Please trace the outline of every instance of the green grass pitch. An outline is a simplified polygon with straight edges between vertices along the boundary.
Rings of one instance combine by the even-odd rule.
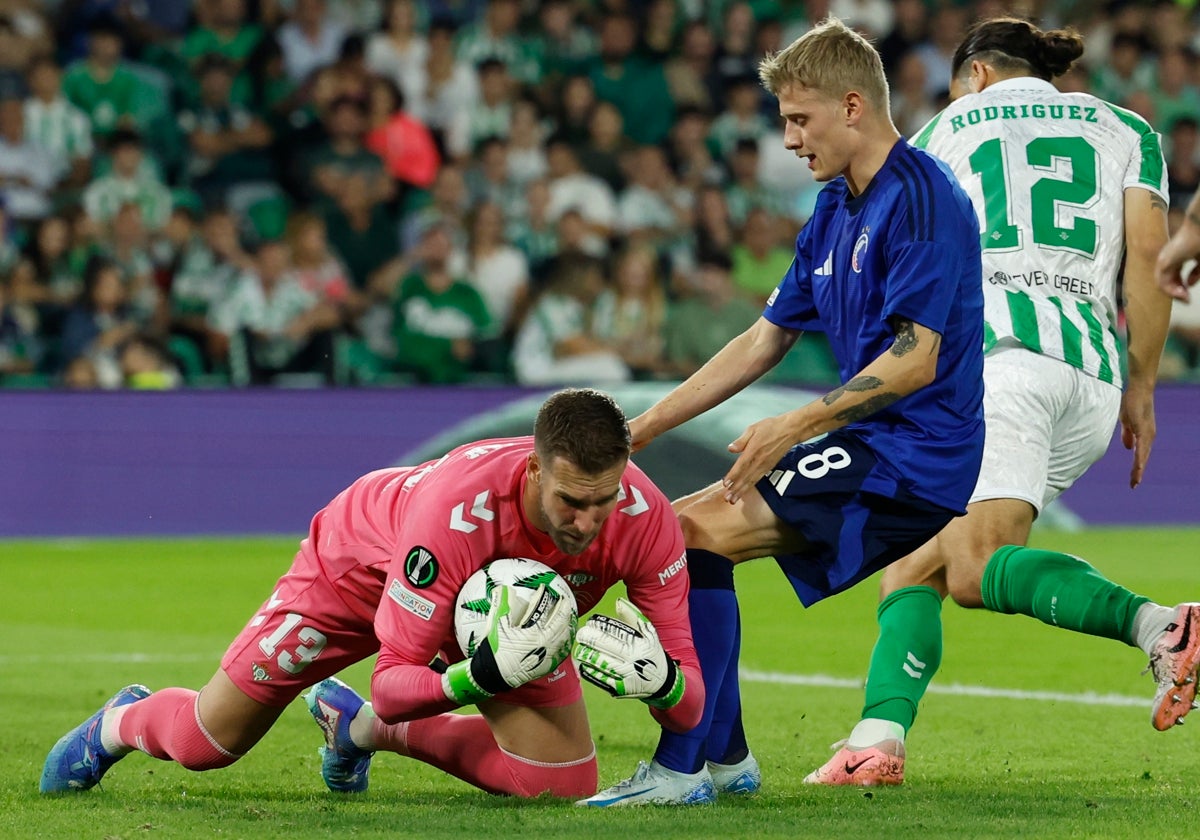
[[[772,562],[759,561],[738,571],[744,626],[744,699],[749,740],[764,770],[764,789],[758,797],[696,809],[585,810],[554,800],[521,801],[492,797],[421,764],[389,754],[376,756],[368,795],[341,799],[326,792],[319,776],[318,731],[298,701],[252,753],[229,769],[200,774],[135,753],[111,770],[100,790],[49,800],[36,793],[41,764],[50,745],[124,683],[198,687],[211,675],[225,646],[269,593],[295,550],[294,539],[0,542],[0,838],[233,838],[574,836],[579,837],[939,837],[1136,838],[1191,835],[1200,798],[1200,735],[1189,726],[1158,734],[1149,725],[1150,676],[1139,676],[1145,658],[1135,649],[1050,628],[1024,618],[945,608],[946,656],[909,741],[908,780],[903,788],[883,790],[811,789],[799,783],[856,720],[862,693],[851,686],[862,679],[874,633],[874,581],[804,612]],[[1037,544],[1077,553],[1129,587],[1167,603],[1199,597],[1200,530],[1157,529],[1038,535]],[[652,751],[657,732],[642,704],[617,702],[588,687],[586,693],[599,753],[602,786],[626,777]],[[836,677],[828,686],[790,683],[774,675]],[[343,675],[362,691],[369,685],[369,662]],[[1111,696],[1109,705],[1078,702],[1088,693]],[[963,688],[1009,691],[971,696]]]

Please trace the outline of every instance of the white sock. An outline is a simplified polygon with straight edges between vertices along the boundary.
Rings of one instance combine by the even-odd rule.
[[[897,740],[903,743],[905,736],[905,728],[898,723],[888,720],[868,718],[860,721],[853,729],[847,741],[847,746],[854,750],[866,748],[885,740]]]
[[[376,717],[370,702],[365,702],[349,724],[349,734],[352,741],[358,748],[368,751],[376,750],[373,728]]]
[[[1167,627],[1172,621],[1176,611],[1174,607],[1165,607],[1152,602],[1147,602],[1140,607],[1135,615],[1133,630],[1133,642],[1149,656],[1152,652],[1153,647]]]
[[[118,735],[120,721],[128,705],[113,708],[104,713],[101,718],[100,731],[101,746],[110,756],[115,757],[127,754],[134,749],[122,743]]]

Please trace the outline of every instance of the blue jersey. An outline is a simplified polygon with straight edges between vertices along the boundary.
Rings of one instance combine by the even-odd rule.
[[[888,319],[898,315],[942,335],[935,381],[850,427],[863,437],[879,461],[861,489],[891,496],[899,486],[917,497],[962,512],[976,484],[983,443],[983,299],[979,224],[968,196],[942,161],[900,139],[861,196],[852,196],[842,177],[822,189],[810,220],[797,237],[795,260],[766,305],[763,317],[782,328],[826,332],[845,383],[891,347],[896,335]]]

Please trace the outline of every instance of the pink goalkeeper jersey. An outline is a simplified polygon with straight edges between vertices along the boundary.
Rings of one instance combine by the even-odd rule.
[[[629,597],[653,623],[668,654],[681,663],[687,684],[683,700],[669,711],[650,710],[659,722],[675,730],[689,729],[698,722],[703,703],[703,684],[691,636],[687,604],[688,583],[682,531],[667,499],[635,464],[630,463],[622,478],[618,504],[589,548],[578,557],[565,554],[527,521],[521,503],[533,437],[485,440],[459,447],[438,460],[419,466],[380,470],[365,475],[340,494],[323,512],[319,553],[326,574],[348,598],[361,604],[378,603],[374,625],[381,649],[372,686],[372,699],[377,713],[385,720],[413,719],[455,708],[442,691],[440,675],[428,667],[439,651],[460,659],[453,631],[453,605],[467,577],[493,559],[523,557],[541,561],[558,571],[573,589],[581,615],[592,609],[613,584],[624,581]]]

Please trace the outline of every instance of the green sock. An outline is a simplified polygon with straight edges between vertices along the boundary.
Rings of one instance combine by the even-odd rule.
[[[862,718],[882,719],[899,723],[907,732],[915,720],[918,705],[941,662],[942,650],[941,595],[931,587],[915,586],[894,591],[880,603],[877,613],[880,633],[872,654],[866,686]]]
[[[1028,615],[1048,624],[1096,636],[1118,640],[1133,645],[1134,620],[1140,606],[1150,601],[1108,580],[1089,564],[1079,558],[1062,553],[1017,546],[1004,546],[993,554],[984,571],[981,592],[985,607],[995,612]]]

